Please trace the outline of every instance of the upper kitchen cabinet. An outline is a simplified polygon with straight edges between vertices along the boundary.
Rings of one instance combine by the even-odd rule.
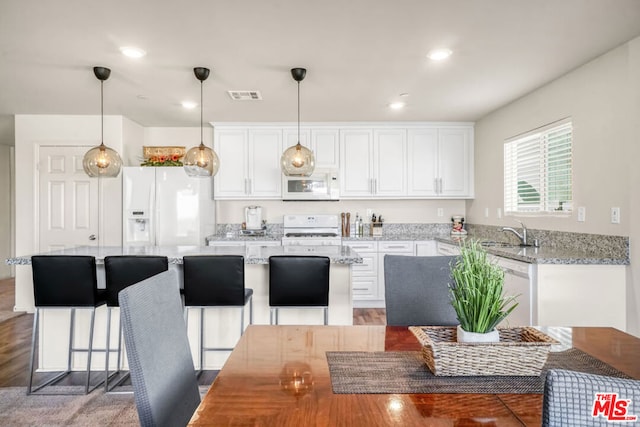
[[[473,198],[473,127],[469,125],[459,125],[461,126],[418,128],[408,130],[408,156],[407,161],[408,183],[407,195],[411,197],[432,198]]]
[[[406,196],[406,166],[407,142],[405,129],[345,129],[340,131],[340,146],[341,198],[362,198],[379,197],[396,198]]]
[[[214,147],[220,159],[220,169],[214,179],[214,199],[281,199],[281,179],[280,158],[283,151],[282,142],[283,134],[281,129],[250,129],[237,127],[239,128],[214,128]]]
[[[313,151],[315,159],[315,167],[318,169],[339,169],[339,130],[336,128],[309,128],[305,127],[300,129],[300,143],[304,146],[309,148]],[[294,145],[298,142],[298,134],[297,129],[284,128],[283,132],[284,148]]]

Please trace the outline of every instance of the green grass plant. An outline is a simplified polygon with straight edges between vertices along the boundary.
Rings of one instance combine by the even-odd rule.
[[[491,331],[517,307],[516,296],[505,296],[503,291],[504,279],[504,271],[494,262],[489,259],[485,250],[479,242],[472,240],[461,245],[461,254],[452,267],[452,275],[454,282],[449,285],[452,305],[455,310],[462,329],[468,332],[486,333]]]

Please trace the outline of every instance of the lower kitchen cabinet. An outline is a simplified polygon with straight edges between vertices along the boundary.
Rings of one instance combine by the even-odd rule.
[[[354,307],[361,308],[384,307],[385,294],[384,279],[384,256],[387,254],[414,256],[414,241],[347,241],[342,244],[348,246],[362,256],[363,260],[363,264],[354,264],[352,267],[352,289],[353,293]]]

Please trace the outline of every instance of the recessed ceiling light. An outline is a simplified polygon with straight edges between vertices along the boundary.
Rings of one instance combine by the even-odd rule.
[[[140,58],[145,56],[146,55],[146,51],[136,47],[126,46],[128,47],[121,47],[120,50],[122,54],[128,57],[133,58]]]
[[[440,61],[445,59],[452,55],[452,51],[449,49],[443,48],[445,49],[435,49],[431,51],[427,55],[429,59],[436,61]]]
[[[188,101],[184,101],[180,104],[186,109],[192,109],[196,108],[198,104],[194,102]]]
[[[389,103],[389,107],[396,110],[404,108],[406,104],[403,102],[394,102],[390,104]]]

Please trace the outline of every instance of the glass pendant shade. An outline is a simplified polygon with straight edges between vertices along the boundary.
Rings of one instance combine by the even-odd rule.
[[[85,153],[83,160],[83,168],[86,174],[90,177],[117,177],[122,167],[122,161],[120,155],[114,150],[108,147],[104,143],[104,104],[103,87],[104,81],[109,78],[111,70],[105,67],[93,67],[95,77],[101,82],[101,144],[91,149]]]
[[[209,177],[213,176],[218,172],[219,166],[219,159],[216,153],[210,148],[205,146],[203,142],[203,83],[208,77],[211,71],[207,68],[201,67],[197,67],[193,69],[196,78],[201,82],[200,124],[201,138],[199,146],[193,147],[188,150],[183,160],[184,169],[187,175],[191,177]]]
[[[313,173],[315,166],[315,160],[313,152],[309,149],[303,146],[298,142],[297,144],[286,149],[281,157],[281,168],[284,175],[289,176],[309,176]]]
[[[100,145],[91,149],[84,155],[83,162],[83,167],[86,174],[90,177],[117,177],[120,171],[122,164],[121,158],[117,152],[101,143]]]
[[[306,69],[302,68],[293,68],[291,71],[292,78],[298,83],[297,95],[298,93],[297,106],[297,114],[298,140],[297,144],[286,149],[281,157],[281,169],[283,174],[287,176],[310,176],[313,172],[315,168],[315,160],[314,153],[309,149],[300,144],[300,83],[306,75]]]
[[[210,148],[201,143],[201,144],[188,150],[183,160],[184,169],[188,176],[195,177],[208,177],[213,176],[218,172],[219,166],[219,159],[215,152]]]

